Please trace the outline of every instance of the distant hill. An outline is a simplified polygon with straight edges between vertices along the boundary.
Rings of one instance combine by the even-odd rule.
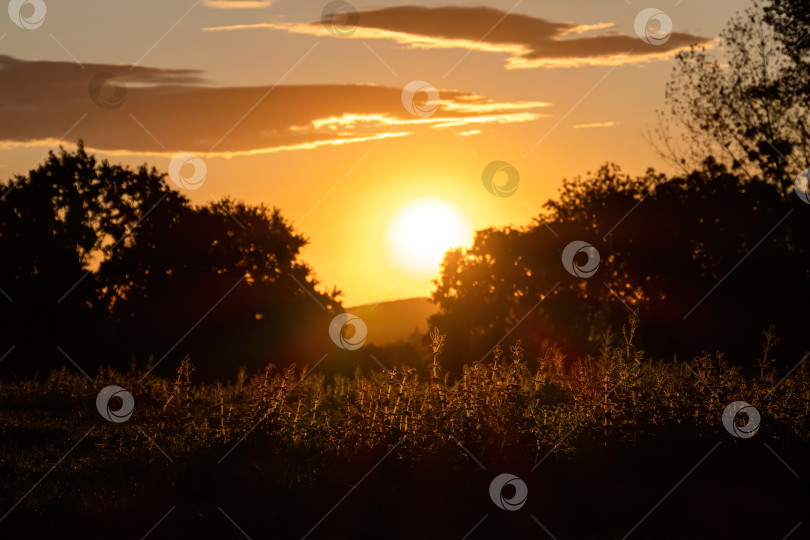
[[[377,345],[383,345],[406,339],[415,331],[423,333],[428,330],[427,318],[439,309],[425,297],[412,298],[345,308],[347,312],[357,315],[366,323],[368,330],[368,342]]]

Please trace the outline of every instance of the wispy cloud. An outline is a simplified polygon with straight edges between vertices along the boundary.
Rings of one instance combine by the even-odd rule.
[[[268,7],[274,3],[274,0],[204,0],[204,4],[205,6],[217,9],[254,9]]]
[[[544,116],[538,112],[549,104],[538,101],[499,102],[470,92],[439,89],[440,103],[434,114],[428,117],[413,117],[402,105],[402,89],[365,84],[275,86],[271,98],[265,99],[269,87],[217,87],[208,85],[200,71],[160,69],[139,66],[86,64],[84,70],[74,63],[26,61],[0,55],[0,117],[0,147],[29,146],[50,146],[83,114],[83,120],[71,133],[71,139],[83,138],[88,147],[108,152],[160,155],[186,151],[204,155],[232,156],[303,150],[405,136],[427,129],[475,126],[479,131],[490,125],[530,122]],[[117,84],[105,86],[93,82],[102,74]],[[98,96],[107,91],[106,103]],[[125,88],[125,93],[117,94],[116,88]]]
[[[411,48],[430,49],[458,48],[507,55],[506,68],[513,69],[630,64],[665,59],[693,44],[709,45],[712,40],[696,35],[674,32],[664,45],[648,45],[635,36],[618,34],[613,23],[581,24],[553,21],[516,13],[507,13],[493,8],[451,6],[441,7],[397,6],[360,12],[358,30],[343,38],[368,40],[375,39],[390,40]],[[294,22],[271,21],[258,23],[203,28],[207,31],[231,31],[267,28],[291,33],[317,35],[327,37],[331,35],[320,22]]]
[[[615,122],[611,121],[609,122],[589,123],[577,124],[572,127],[575,129],[583,129],[598,128],[611,127],[620,125],[620,122]]]

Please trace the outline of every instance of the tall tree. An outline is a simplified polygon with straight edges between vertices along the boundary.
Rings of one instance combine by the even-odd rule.
[[[463,362],[478,361],[500,340],[503,348],[520,338],[529,356],[542,355],[547,347],[557,344],[571,356],[598,352],[606,332],[618,331],[636,309],[640,318],[639,342],[651,355],[668,359],[722,348],[743,364],[755,360],[761,332],[773,324],[782,336],[800,336],[810,321],[810,211],[801,203],[784,199],[775,184],[730,173],[724,166],[709,159],[700,170],[670,180],[652,171],[635,178],[621,173],[616,166],[607,166],[585,179],[564,182],[559,198],[546,203],[547,214],[527,228],[479,230],[471,249],[447,253],[432,297],[442,309],[431,321],[448,334],[448,350],[457,370]],[[601,262],[593,277],[576,277],[565,270],[561,256],[566,245],[575,240],[588,242],[598,250]],[[807,347],[802,342],[785,339],[782,352],[798,353]]]
[[[781,186],[783,193],[788,194],[797,175],[810,165],[810,87],[808,83],[808,51],[810,47],[810,4],[789,0],[760,1],[731,19],[722,33],[717,47],[708,51],[701,46],[679,54],[666,94],[670,110],[658,130],[659,140],[669,156],[677,160],[693,159],[693,165],[713,154],[733,168],[751,176],[758,175]],[[676,132],[683,136],[683,145],[676,149]]]
[[[98,235],[99,224],[105,220],[106,209],[103,202],[104,182],[97,173],[97,163],[80,145],[75,153],[49,154],[44,162],[26,175],[13,178],[0,187],[3,194],[0,204],[0,305],[0,347],[5,352],[14,346],[14,353],[2,367],[12,370],[16,368],[15,358],[19,358],[31,370],[49,367],[61,355],[57,346],[72,350],[77,343],[75,337],[90,329],[103,336],[103,317],[98,317],[94,309],[95,280],[93,275],[87,273],[95,253],[101,248],[102,237]]]
[[[201,373],[210,376],[232,376],[240,364],[255,368],[272,360],[280,364],[315,361],[327,349],[329,316],[340,309],[336,291],[321,293],[311,269],[300,260],[300,251],[307,241],[292,229],[278,210],[225,199],[198,207],[166,184],[165,174],[144,165],[136,169],[94,160],[80,142],[75,152],[50,153],[43,165],[0,186],[4,194],[0,209],[0,355],[13,346],[13,354],[0,365],[5,373],[28,373],[68,362],[64,354],[88,371],[99,364],[126,364],[133,355],[143,363],[151,355],[168,369],[187,353],[192,353]]]

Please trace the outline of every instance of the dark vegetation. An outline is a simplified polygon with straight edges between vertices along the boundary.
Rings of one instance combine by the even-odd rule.
[[[451,384],[439,376],[444,335],[432,333],[432,362],[427,375],[408,367],[329,379],[317,372],[271,366],[258,375],[241,372],[231,383],[196,384],[192,362],[182,361],[174,378],[144,377],[144,369],[102,370],[93,381],[63,368],[42,380],[2,384],[0,421],[5,434],[0,451],[0,478],[4,484],[1,508],[11,508],[44,468],[80,440],[79,446],[59,468],[2,523],[5,538],[49,537],[58,531],[72,538],[101,538],[124,523],[130,524],[125,537],[140,538],[169,508],[176,508],[151,538],[241,537],[219,509],[223,510],[254,538],[301,538],[313,528],[311,538],[460,538],[485,514],[494,517],[478,532],[479,537],[542,536],[530,513],[551,530],[583,538],[621,538],[684,473],[714,448],[696,477],[639,531],[638,538],[695,538],[766,537],[804,518],[810,495],[792,473],[806,479],[810,407],[810,365],[804,364],[785,380],[768,356],[775,337],[764,335],[758,373],[748,377],[717,355],[703,355],[683,364],[651,361],[631,343],[637,326],[631,321],[619,336],[609,337],[598,356],[577,361],[567,370],[561,355],[550,350],[537,369],[528,369],[519,344],[478,365],[467,365],[463,382]],[[488,483],[499,472],[516,473],[531,486],[527,510],[504,518],[488,500]],[[752,397],[763,419],[756,441],[734,440],[718,421],[727,403]],[[122,425],[101,420],[94,403],[97,391],[110,383],[132,389],[137,398],[133,416]],[[756,522],[729,519],[747,495],[758,513]],[[335,513],[319,521],[355,485],[357,489]]]
[[[94,160],[80,145],[76,152],[59,151],[27,175],[10,180],[2,188],[6,195],[0,207],[0,285],[6,295],[0,317],[0,348],[16,347],[2,365],[5,375],[30,375],[65,363],[58,347],[88,371],[103,365],[126,366],[133,360],[144,365],[151,357],[162,373],[171,373],[185,353],[196,355],[207,379],[232,375],[234,364],[259,369],[271,356],[286,364],[305,361],[325,348],[330,339],[323,331],[332,317],[308,296],[313,295],[322,305],[335,309],[335,292],[319,292],[310,268],[299,260],[298,253],[307,241],[293,230],[276,209],[248,205],[226,199],[197,207],[168,186],[165,175],[145,166],[135,170]],[[193,327],[193,338],[180,340]],[[220,300],[217,308],[200,320]]]

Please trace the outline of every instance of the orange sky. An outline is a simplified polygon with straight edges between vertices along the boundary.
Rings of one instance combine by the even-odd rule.
[[[529,222],[566,176],[582,175],[609,160],[640,174],[648,165],[667,170],[645,138],[646,128],[654,126],[671,66],[671,54],[693,41],[712,45],[727,18],[745,5],[737,1],[662,2],[657,6],[673,23],[665,44],[647,44],[636,33],[634,22],[645,3],[600,0],[563,2],[510,1],[481,4],[424,2],[410,6],[392,2],[353,2],[358,28],[336,27],[348,35],[333,35],[320,21],[327,2],[235,0],[171,2],[149,0],[136,3],[89,3],[69,6],[50,1],[40,25],[31,6],[22,13],[24,29],[9,18],[0,21],[0,175],[5,178],[28,169],[57,141],[70,145],[80,138],[101,157],[132,164],[147,162],[165,170],[176,153],[189,152],[201,157],[207,169],[203,186],[186,194],[199,203],[226,195],[276,206],[311,242],[303,254],[325,286],[342,288],[346,305],[429,294],[436,269],[413,271],[391,256],[389,226],[404,206],[423,199],[446,201],[473,228]],[[521,175],[517,191],[510,197],[495,197],[482,186],[482,169],[496,159],[511,164]],[[438,106],[424,105],[425,93],[413,94],[417,108],[409,111],[401,96],[410,81],[424,81],[439,92]],[[105,80],[127,87],[125,94],[114,94]]]

